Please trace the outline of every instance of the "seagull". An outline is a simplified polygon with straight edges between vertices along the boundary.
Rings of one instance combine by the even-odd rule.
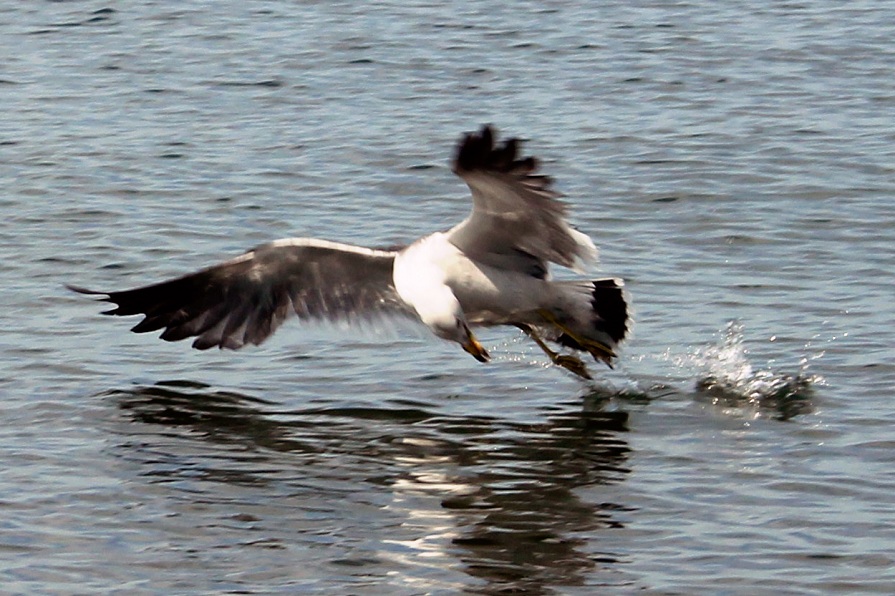
[[[490,355],[473,333],[473,327],[514,326],[531,338],[553,363],[586,380],[593,377],[576,353],[585,352],[611,367],[618,347],[628,334],[630,314],[621,278],[552,280],[549,269],[551,263],[581,273],[584,264],[596,261],[597,249],[589,237],[566,223],[566,208],[550,177],[538,173],[539,163],[535,157],[519,157],[520,141],[514,137],[497,144],[495,128],[486,124],[479,131],[462,135],[454,156],[451,170],[469,186],[473,207],[467,218],[447,231],[427,235],[400,249],[373,249],[313,238],[291,238],[272,241],[226,261],[177,278],[129,290],[104,292],[68,285],[69,289],[116,305],[102,314],[122,316],[145,316],[131,331],[141,333],[162,330],[160,338],[169,342],[192,338],[194,349],[238,349],[247,344],[260,345],[289,318],[362,324],[386,317],[407,317],[425,325],[439,338],[457,343],[479,362],[489,362]],[[547,342],[572,351],[559,354]]]

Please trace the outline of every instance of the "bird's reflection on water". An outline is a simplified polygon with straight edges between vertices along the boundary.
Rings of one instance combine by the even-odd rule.
[[[622,526],[623,503],[584,501],[576,492],[582,487],[617,483],[625,479],[629,447],[624,439],[628,413],[604,408],[611,396],[594,393],[546,413],[540,423],[521,423],[490,416],[468,416],[440,412],[436,405],[397,400],[374,407],[352,407],[336,404],[290,410],[258,398],[214,390],[199,383],[176,381],[109,392],[125,416],[120,433],[127,438],[115,449],[124,458],[138,461],[141,475],[155,482],[208,481],[263,488],[279,482],[288,485],[288,491],[303,498],[303,492],[333,491],[328,498],[338,497],[338,493],[373,489],[431,498],[440,519],[448,519],[450,528],[436,531],[445,549],[480,586],[481,593],[541,593],[555,587],[580,585],[595,566],[612,566],[619,558],[588,543],[585,537]],[[184,450],[184,438],[195,448]]]

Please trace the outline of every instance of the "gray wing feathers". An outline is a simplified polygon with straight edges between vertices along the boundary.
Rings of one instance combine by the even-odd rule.
[[[104,314],[121,316],[142,314],[146,317],[131,330],[140,333],[163,329],[162,340],[174,341],[196,336],[193,346],[198,349],[219,348],[237,349],[246,344],[260,344],[274,332],[284,320],[295,314],[301,319],[320,319],[351,322],[410,312],[393,287],[392,274],[395,253],[363,249],[346,245],[306,239],[290,239],[266,244],[227,262],[166,282],[126,291],[105,293],[73,288],[83,293],[108,295],[106,300],[118,306]]]
[[[518,158],[518,140],[510,139],[499,145],[495,145],[494,138],[495,134],[490,126],[486,126],[478,133],[465,135],[459,146],[453,165],[453,171],[466,182],[472,192],[473,210],[470,216],[449,232],[451,241],[468,255],[486,260],[496,255],[506,256],[522,253],[540,260],[574,268],[581,261],[593,260],[596,256],[596,248],[588,237],[574,229],[565,221],[566,205],[559,200],[560,194],[551,189],[552,179],[535,173],[539,165],[534,157]]]

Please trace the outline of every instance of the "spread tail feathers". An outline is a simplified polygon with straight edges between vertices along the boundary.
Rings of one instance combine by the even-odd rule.
[[[595,316],[594,327],[599,330],[606,333],[616,345],[627,337],[629,318],[628,306],[624,295],[622,279],[604,279],[593,281],[592,301],[591,301],[593,312]]]
[[[610,278],[587,282],[563,282],[575,287],[579,292],[584,291],[581,295],[590,301],[586,310],[589,316],[577,320],[567,328],[556,338],[556,342],[566,347],[591,353],[596,360],[605,362],[610,367],[617,347],[628,335],[630,318],[628,305],[625,298],[622,280]]]

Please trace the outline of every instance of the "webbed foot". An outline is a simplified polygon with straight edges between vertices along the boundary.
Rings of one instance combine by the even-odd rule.
[[[577,357],[571,355],[555,354],[555,352],[551,359],[554,364],[562,367],[583,379],[588,380],[592,380],[592,378],[583,362]]]
[[[584,338],[579,336],[562,323],[550,312],[546,310],[542,310],[538,312],[547,322],[555,326],[573,341],[582,349],[587,351],[596,361],[605,363],[609,368],[613,368],[612,359],[616,357],[615,352],[608,346],[598,341]]]
[[[592,380],[592,378],[583,362],[577,356],[560,354],[554,351],[542,340],[534,329],[528,325],[518,324],[517,326],[531,338],[542,350],[550,359],[553,364],[562,367],[583,379]]]

